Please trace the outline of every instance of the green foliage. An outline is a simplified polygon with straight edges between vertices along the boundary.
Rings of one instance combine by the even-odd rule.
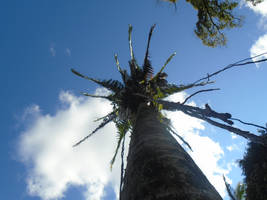
[[[198,21],[196,24],[195,34],[202,40],[203,44],[209,46],[214,47],[226,44],[226,38],[225,34],[221,32],[223,30],[227,28],[232,28],[237,27],[241,25],[241,18],[233,15],[233,9],[237,7],[238,3],[236,2],[232,2],[227,0],[220,2],[217,0],[203,0],[195,1],[197,0],[193,0],[189,1],[194,8],[198,9]]]
[[[123,89],[123,84],[120,82],[116,80],[108,79],[110,80],[99,80],[91,78],[87,76],[83,75],[75,70],[73,69],[71,69],[72,72],[77,75],[83,78],[94,82],[101,86],[107,88],[105,89],[111,90],[111,91],[116,93],[121,91],[122,87]]]
[[[245,200],[246,192],[246,185],[240,182],[239,182],[236,187],[235,190],[235,195],[237,200]]]
[[[112,167],[115,161],[117,154],[122,142],[125,137],[126,133],[131,129],[131,124],[129,120],[122,121],[118,120],[120,121],[115,121],[116,127],[118,131],[117,138],[118,140],[117,145],[115,151],[115,153],[110,163],[111,163],[111,170],[112,168]]]
[[[239,161],[239,163],[242,169],[245,176],[245,184],[247,185],[246,192],[246,200],[266,200],[267,198],[267,149],[265,146],[251,142],[248,143],[248,149],[247,147],[246,153],[243,159]],[[261,137],[266,139],[267,137],[267,133],[263,131]]]
[[[231,200],[245,200],[246,196],[246,185],[243,183],[239,182],[236,187],[234,191],[233,189],[229,183],[228,184],[224,176],[223,177],[223,178],[226,188],[228,194]]]
[[[195,30],[194,31],[197,36],[202,40],[203,44],[212,47],[221,46],[226,44],[227,39],[225,35],[222,31],[225,29],[228,29],[238,27],[241,25],[242,19],[241,17],[237,16],[233,13],[234,9],[238,6],[237,2],[229,0],[185,0],[193,6],[193,8],[197,10],[198,21],[197,21]],[[166,0],[172,3],[176,3],[178,0]]]

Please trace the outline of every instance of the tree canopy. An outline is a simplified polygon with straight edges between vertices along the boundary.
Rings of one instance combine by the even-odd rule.
[[[266,151],[267,153],[267,147],[251,142],[249,142],[248,145],[245,155],[243,159],[239,161],[239,163],[242,169],[245,176],[244,180],[247,187],[246,188],[246,199],[249,200],[255,200],[253,199],[262,200],[266,200],[267,196],[267,156]],[[262,139],[263,139],[267,138],[267,131],[261,130],[261,135]]]
[[[227,40],[225,33],[221,32],[227,29],[233,28],[242,26],[243,17],[238,15],[234,12],[236,7],[238,6],[238,2],[230,0],[185,0],[190,3],[197,12],[198,21],[196,22],[196,26],[194,31],[197,36],[202,40],[203,44],[211,47],[222,46],[226,44]],[[251,3],[255,6],[264,0],[245,0]],[[173,3],[176,7],[177,0],[164,0]]]

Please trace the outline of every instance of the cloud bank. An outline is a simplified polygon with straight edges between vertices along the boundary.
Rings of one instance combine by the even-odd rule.
[[[257,14],[261,16],[260,17],[258,24],[260,29],[267,30],[267,2],[266,0],[254,6],[250,3],[246,3],[247,6]],[[267,33],[265,33],[265,34],[259,37],[250,48],[250,53],[251,57],[262,54],[262,53],[267,53]],[[255,60],[267,58],[267,56],[266,54],[262,56],[261,56],[256,59],[254,59],[255,62]],[[260,64],[256,64],[256,65],[258,68]]]
[[[259,55],[263,53],[267,53],[267,33],[262,36],[260,36],[257,40],[252,46],[250,50],[251,57],[253,57]],[[267,58],[267,55],[265,54],[261,56],[256,58],[255,60],[257,60]],[[259,67],[259,64],[255,65],[258,67]]]
[[[246,2],[248,7],[254,11],[256,13],[262,16],[263,17],[267,17],[267,2],[265,1],[264,1],[260,3],[255,6],[251,5],[253,4],[249,2]]]
[[[83,194],[85,199],[89,200],[99,200],[105,195],[105,186],[110,185],[118,197],[120,170],[120,158],[118,157],[111,173],[110,168],[110,161],[114,153],[116,141],[116,133],[115,126],[111,124],[101,130],[95,135],[85,142],[76,148],[72,148],[73,144],[85,136],[97,126],[93,121],[97,118],[105,115],[112,109],[111,105],[106,101],[102,99],[95,99],[78,97],[65,90],[59,94],[60,106],[54,115],[44,114],[37,105],[27,109],[24,117],[28,118],[32,118],[27,126],[26,130],[22,132],[19,141],[19,159],[24,163],[27,170],[26,182],[29,195],[38,196],[44,200],[61,199],[70,186],[81,186],[85,189]],[[199,134],[199,130],[204,130],[205,127],[201,121],[184,115],[184,114],[177,112],[175,113],[165,113],[173,120],[173,125],[179,132],[190,144],[194,151],[191,155],[195,161],[203,171],[222,196],[225,196],[225,191],[224,184],[222,180],[222,174],[227,174],[229,171],[218,164],[223,159],[224,153],[220,145],[209,138]],[[171,97],[172,100],[181,100],[185,98],[185,94],[181,93]],[[96,93],[103,95],[106,91],[102,89],[97,89]]]

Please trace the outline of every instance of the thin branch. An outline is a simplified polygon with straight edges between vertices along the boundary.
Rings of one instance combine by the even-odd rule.
[[[237,66],[241,66],[245,65],[258,63],[267,61],[267,59],[263,59],[255,61],[247,61],[249,60],[253,60],[253,59],[267,54],[267,52],[260,54],[253,57],[250,57],[236,62],[232,64],[227,65],[227,66],[222,69],[215,72],[211,74],[209,74],[205,77],[198,80],[193,83],[194,84],[196,84],[200,82],[201,81],[205,80],[209,80],[211,77],[216,75],[224,71]],[[245,62],[246,61],[248,62]]]
[[[190,98],[199,93],[203,92],[207,92],[217,90],[221,90],[218,88],[214,88],[216,89],[212,89],[200,90],[192,94],[185,99],[182,103],[183,104],[185,104]]]
[[[204,0],[202,1],[206,10],[208,16],[210,20],[213,25],[214,26],[215,26],[220,35],[223,35],[220,30],[219,26],[214,22],[212,16],[209,11],[209,8],[208,8],[206,0]]]
[[[252,141],[253,142],[263,145],[267,146],[267,141],[261,140],[263,139],[258,136],[253,134],[248,131],[244,131],[240,129],[227,125],[217,122],[205,117],[202,118],[202,119],[207,122],[213,125],[223,129],[227,130],[236,134]]]
[[[231,120],[235,120],[240,122],[241,123],[246,125],[255,126],[255,127],[263,129],[267,131],[267,128],[266,128],[262,126],[251,123],[249,123],[242,121],[239,119],[235,118],[231,118]]]
[[[223,174],[223,179],[227,190],[229,197],[230,195],[231,200],[237,200],[232,191],[232,188],[229,183],[227,183],[224,175]]]

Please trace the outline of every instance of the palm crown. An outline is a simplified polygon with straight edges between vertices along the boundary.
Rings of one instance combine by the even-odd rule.
[[[88,135],[74,145],[75,146],[80,144],[106,125],[111,122],[114,122],[118,131],[118,141],[114,156],[111,161],[111,167],[114,162],[119,148],[127,132],[133,128],[136,118],[137,111],[140,104],[146,104],[152,107],[158,111],[160,117],[160,121],[165,124],[168,130],[175,134],[191,149],[188,143],[181,137],[173,131],[170,124],[170,120],[161,114],[161,110],[177,111],[178,110],[190,116],[198,118],[218,127],[228,130],[254,142],[262,144],[267,146],[267,141],[263,140],[259,137],[247,131],[241,130],[232,126],[235,123],[231,120],[237,120],[242,123],[255,126],[262,129],[267,130],[266,128],[249,123],[245,123],[238,119],[232,118],[231,114],[227,113],[220,113],[213,111],[207,103],[204,108],[185,105],[186,101],[197,93],[210,91],[218,89],[208,89],[198,91],[188,97],[183,103],[177,102],[170,102],[163,99],[173,94],[193,87],[202,86],[212,83],[209,78],[235,66],[239,66],[254,63],[255,61],[250,61],[252,58],[245,59],[229,65],[226,67],[194,82],[187,85],[181,85],[169,84],[166,79],[167,75],[163,70],[175,55],[175,52],[169,57],[159,71],[154,75],[149,56],[149,50],[151,38],[155,25],[152,26],[149,33],[145,56],[142,67],[139,66],[135,58],[132,46],[132,27],[130,24],[128,32],[128,36],[131,58],[129,62],[130,74],[125,70],[120,67],[117,55],[115,55],[115,59],[118,70],[122,78],[122,82],[113,79],[105,80],[99,80],[85,76],[73,69],[71,71],[82,78],[90,80],[107,89],[112,92],[107,96],[100,96],[83,93],[82,94],[89,97],[104,98],[110,101],[113,107],[113,111],[103,117],[96,120],[96,121],[103,120],[98,127]],[[213,120],[214,117],[224,122],[222,123]],[[266,59],[256,61],[257,62],[262,62]]]
[[[83,93],[82,94],[86,96],[104,98],[109,100],[113,107],[113,111],[105,116],[97,120],[103,120],[98,127],[91,133],[74,145],[77,146],[95,133],[101,128],[111,122],[115,123],[118,130],[118,144],[113,158],[110,164],[113,164],[122,140],[127,132],[133,127],[137,110],[140,104],[143,103],[150,105],[159,111],[163,109],[163,105],[157,102],[175,93],[180,92],[186,89],[207,84],[212,82],[203,82],[196,84],[182,85],[178,86],[174,84],[169,84],[166,79],[167,74],[162,71],[175,55],[175,52],[169,57],[159,72],[153,75],[153,68],[149,59],[149,47],[151,38],[155,25],[152,26],[149,33],[148,41],[144,61],[142,67],[139,66],[135,58],[132,46],[132,41],[131,37],[132,27],[130,24],[128,34],[131,60],[129,62],[130,74],[121,68],[116,54],[115,59],[118,70],[122,78],[122,82],[113,79],[103,80],[94,79],[83,75],[73,69],[71,69],[73,73],[83,78],[94,82],[101,86],[102,86],[112,92],[107,96],[99,96]],[[161,114],[162,121],[169,123],[168,119]]]

